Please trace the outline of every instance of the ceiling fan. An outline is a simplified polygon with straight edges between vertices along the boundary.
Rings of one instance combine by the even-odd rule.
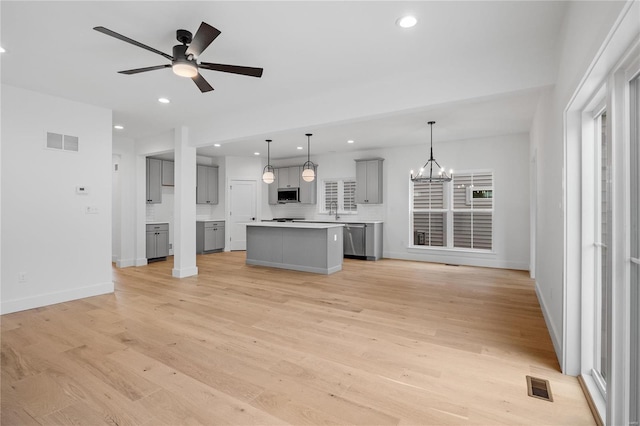
[[[197,63],[197,59],[208,46],[220,35],[220,31],[204,22],[203,21],[193,37],[191,32],[183,29],[176,30],[176,38],[181,44],[173,46],[173,56],[160,51],[127,37],[101,26],[94,27],[94,30],[158,54],[171,61],[169,64],[119,71],[119,73],[128,75],[166,68],[171,68],[176,75],[191,78],[202,93],[214,90],[212,86],[200,74],[199,69],[205,69],[256,77],[262,77],[263,68],[248,67],[204,62]]]

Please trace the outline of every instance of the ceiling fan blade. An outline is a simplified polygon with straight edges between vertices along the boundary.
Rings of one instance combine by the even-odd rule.
[[[101,26],[92,28],[95,30],[102,33],[113,37],[139,47],[160,55],[170,60],[174,59],[173,57],[165,53],[129,38],[113,31]]]
[[[215,28],[204,22],[202,22],[186,51],[186,55],[192,54],[197,58],[218,36],[222,33]]]
[[[201,92],[206,92],[214,90],[214,89],[204,78],[199,72],[195,77],[192,78],[192,79],[196,85],[197,85]]]
[[[201,62],[199,65],[200,68],[211,70],[224,72],[256,77],[261,77],[263,72],[262,68],[249,67],[232,65]]]
[[[170,64],[164,64],[166,65],[161,65],[149,67],[119,71],[118,73],[130,75],[148,71],[156,70],[160,69],[169,68],[173,65]]]

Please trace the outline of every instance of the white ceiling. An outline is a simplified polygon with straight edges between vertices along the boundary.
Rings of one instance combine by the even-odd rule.
[[[266,138],[273,139],[272,158],[286,158],[300,155],[295,146],[306,146],[305,132],[313,132],[311,153],[426,143],[428,134],[427,120],[435,120],[434,139],[442,141],[523,132],[529,129],[540,91],[556,82],[557,44],[566,4],[558,1],[385,2],[381,1],[189,2],[1,1],[1,45],[8,51],[0,55],[2,83],[112,109],[114,123],[126,126],[113,135],[135,139],[162,133],[179,126],[188,126],[194,145],[203,147],[218,143],[223,146],[198,151],[210,155],[252,155],[255,149],[266,155]],[[202,95],[192,81],[176,76],[168,69],[123,76],[116,71],[167,63],[163,57],[91,30],[95,26],[103,26],[170,54],[178,27],[194,31],[203,20],[223,32],[201,56],[199,60],[265,68],[261,79],[203,70],[202,74],[217,90]],[[418,26],[405,31],[394,24],[397,18],[409,12],[418,18]],[[171,99],[171,105],[161,105],[156,101],[161,95]],[[357,142],[347,146],[347,138]]]

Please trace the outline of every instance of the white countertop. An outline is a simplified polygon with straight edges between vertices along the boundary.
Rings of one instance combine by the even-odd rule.
[[[347,218],[341,218],[336,221],[335,219],[319,220],[294,220],[294,222],[299,223],[323,223],[334,224],[332,223],[339,224],[381,224],[385,222],[378,220],[350,220]]]
[[[153,225],[168,224],[168,222],[166,221],[153,221],[151,222],[146,222],[147,225]]]
[[[250,222],[245,225],[250,226],[264,227],[275,228],[286,228],[309,229],[327,229],[337,227],[342,227],[345,225],[342,223],[323,223],[301,222]]]
[[[196,222],[223,222],[226,220],[222,219],[197,219]]]

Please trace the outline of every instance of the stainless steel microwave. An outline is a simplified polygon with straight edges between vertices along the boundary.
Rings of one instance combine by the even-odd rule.
[[[299,202],[299,188],[278,188],[278,203],[295,203]]]

